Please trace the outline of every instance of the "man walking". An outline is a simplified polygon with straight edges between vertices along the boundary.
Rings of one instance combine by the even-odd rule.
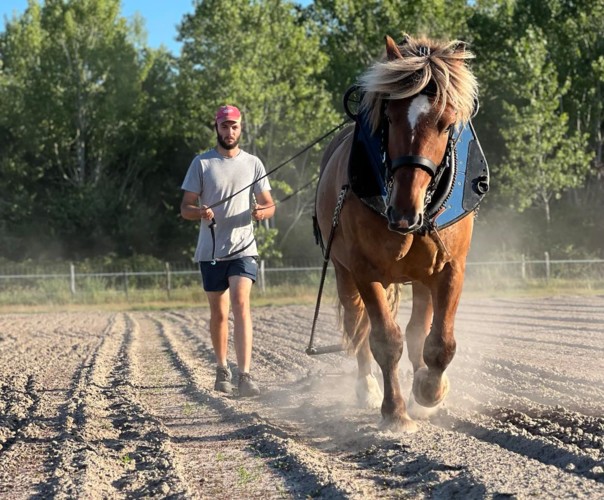
[[[259,158],[239,148],[242,126],[241,112],[233,105],[220,106],[215,116],[217,143],[213,149],[195,157],[190,165],[182,185],[184,192],[181,204],[181,216],[188,220],[201,221],[198,241],[194,258],[199,263],[203,284],[210,307],[210,333],[217,364],[215,390],[230,394],[233,388],[231,372],[227,363],[229,302],[232,308],[234,323],[233,336],[239,375],[238,390],[240,396],[255,396],[261,392],[250,374],[252,350],[252,324],[250,308],[251,289],[257,274],[257,248],[254,236],[252,220],[264,220],[273,216],[275,208],[264,166]],[[252,204],[252,192],[257,203]]]

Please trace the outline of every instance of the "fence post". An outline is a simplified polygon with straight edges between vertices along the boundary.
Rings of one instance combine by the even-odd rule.
[[[72,295],[76,295],[75,275],[75,267],[73,263],[70,263],[70,288]]]
[[[166,287],[167,297],[169,301],[170,299],[171,285],[171,273],[169,261],[165,263],[166,277]]]
[[[525,256],[523,253],[521,256],[521,277],[523,281],[526,281],[526,261]]]
[[[127,269],[124,269],[123,274],[123,282],[124,290],[126,297],[127,302],[129,300],[128,287],[128,276]]]
[[[550,277],[550,259],[549,254],[547,251],[543,254],[545,255],[546,273],[546,282],[549,283]]]
[[[266,289],[265,280],[265,262],[262,258],[262,260],[260,260],[259,272],[259,276],[260,286],[262,293],[265,293],[265,287]]]

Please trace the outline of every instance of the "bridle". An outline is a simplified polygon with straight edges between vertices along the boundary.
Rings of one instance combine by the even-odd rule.
[[[436,165],[433,161],[426,157],[419,155],[404,155],[391,160],[388,154],[388,138],[389,124],[383,108],[382,112],[381,129],[381,156],[383,165],[387,175],[386,181],[387,195],[387,204],[389,204],[393,186],[393,180],[395,172],[401,168],[420,168],[428,173],[432,179],[426,191],[424,207],[424,215],[431,215],[429,208],[430,204],[445,170],[451,167],[456,159],[455,147],[456,143],[453,134],[453,130],[450,130],[444,155],[439,165]],[[385,101],[383,105],[385,108]]]

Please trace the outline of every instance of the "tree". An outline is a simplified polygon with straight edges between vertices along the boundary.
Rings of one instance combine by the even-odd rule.
[[[542,221],[555,218],[559,231],[550,232],[551,241],[558,249],[569,248],[568,241],[597,253],[601,252],[602,243],[596,234],[602,234],[601,201],[600,162],[603,124],[601,90],[601,75],[597,68],[604,46],[602,39],[604,0],[555,0],[544,2],[537,0],[477,0],[468,23],[477,57],[474,65],[481,87],[481,110],[475,122],[492,170],[492,191],[485,201],[479,224],[498,228],[493,234],[504,235],[526,233],[522,251],[545,239],[535,237],[535,233],[549,226]],[[532,121],[547,135],[563,134],[559,142],[572,146],[567,151],[569,161],[588,165],[588,173],[581,167],[573,174],[571,164],[563,177],[552,172],[547,182],[556,182],[559,188],[537,194],[538,190],[523,173],[517,177],[508,170],[510,149],[543,156],[545,144],[539,143],[530,147],[522,135],[521,128],[530,136],[535,130],[531,125]],[[505,228],[505,223],[517,217],[517,213],[504,212],[508,206],[515,210],[522,206],[523,216]],[[543,78],[543,87],[539,92],[532,83],[524,90],[525,80]],[[533,52],[541,58],[540,67],[544,68],[540,77],[535,76]],[[551,160],[556,140],[547,139],[552,150],[544,158]],[[520,203],[519,196],[526,202],[531,192],[535,197],[532,203]],[[533,166],[527,164],[524,169],[532,171]],[[516,157],[515,161],[517,168],[521,160]],[[525,64],[524,57],[531,61],[530,65]],[[500,241],[501,246],[507,246],[507,241]]]
[[[508,75],[513,83],[510,87],[513,91],[511,102],[504,102],[505,122],[502,132],[507,148],[507,156],[499,172],[503,194],[520,212],[536,203],[543,208],[546,230],[551,227],[551,215],[550,204],[553,199],[558,199],[564,190],[582,185],[589,170],[590,155],[587,151],[587,135],[569,131],[568,115],[560,110],[560,101],[569,88],[569,82],[559,88],[555,66],[548,60],[547,43],[538,29],[530,29],[522,39],[514,42],[511,49],[515,56],[508,69]]]
[[[306,14],[317,23],[321,30],[323,50],[329,56],[330,62],[324,71],[325,78],[332,93],[336,109],[342,109],[342,97],[348,87],[355,83],[360,74],[383,52],[385,34],[400,39],[405,32],[414,35],[425,35],[435,38],[463,38],[467,37],[466,19],[471,11],[466,0],[437,0],[429,2],[414,0],[403,2],[395,0],[317,0],[307,8]]]
[[[174,136],[180,133],[169,113],[177,114],[174,62],[166,52],[146,50],[140,35],[140,20],[129,26],[120,14],[120,0],[46,0],[42,7],[37,0],[31,0],[24,14],[8,22],[5,32],[0,33],[0,143],[3,153],[0,159],[0,170],[3,179],[1,213],[4,224],[0,230],[15,243],[4,250],[12,257],[65,255],[71,258],[110,252],[128,253],[157,251],[162,227],[166,227],[165,207],[166,194],[152,187],[151,180],[165,187],[166,170],[161,167],[174,160],[174,149],[168,154],[165,149],[183,147]]]

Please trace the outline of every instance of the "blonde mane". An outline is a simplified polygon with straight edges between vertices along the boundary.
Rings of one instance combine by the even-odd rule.
[[[465,48],[464,42],[456,41],[443,42],[422,38],[406,37],[405,41],[397,47],[403,57],[390,60],[386,57],[372,65],[360,79],[360,87],[365,93],[362,103],[362,108],[368,111],[374,133],[380,126],[382,105],[385,100],[404,99],[418,94],[433,82],[430,90],[434,90],[434,103],[437,107],[439,118],[449,103],[457,111],[457,125],[470,121],[478,94],[478,83],[465,61],[475,56]]]

